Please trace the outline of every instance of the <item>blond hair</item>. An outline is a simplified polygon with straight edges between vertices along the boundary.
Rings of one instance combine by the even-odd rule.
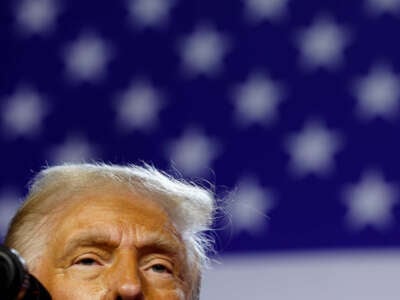
[[[30,186],[29,192],[25,201],[19,209],[11,222],[5,240],[7,246],[17,249],[27,261],[29,267],[33,268],[41,255],[49,235],[52,224],[52,220],[63,201],[78,193],[106,184],[121,185],[136,193],[146,194],[165,209],[185,243],[187,254],[187,263],[192,269],[192,299],[198,299],[199,295],[200,278],[202,270],[208,262],[207,253],[211,245],[210,239],[204,234],[211,224],[215,201],[212,193],[208,190],[192,183],[177,179],[148,165],[140,166],[134,165],[124,166],[101,164],[69,164],[58,166],[50,167],[42,171],[35,176]]]

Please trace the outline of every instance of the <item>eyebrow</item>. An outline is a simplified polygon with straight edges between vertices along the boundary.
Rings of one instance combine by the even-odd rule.
[[[161,252],[175,255],[178,254],[181,247],[181,243],[179,239],[174,235],[169,236],[171,235],[162,234],[155,232],[150,232],[147,238],[140,242],[142,243],[138,246],[139,249],[143,249],[143,252],[144,251],[156,248],[156,250]]]
[[[70,255],[75,250],[79,248],[90,247],[94,247],[106,250],[111,250],[117,248],[119,244],[119,241],[112,237],[111,231],[97,228],[82,231],[69,238],[62,252],[61,257],[64,258]],[[154,249],[158,252],[174,255],[179,255],[180,243],[175,235],[170,236],[165,234],[154,232],[148,232],[146,238],[140,241],[138,249],[148,253]]]
[[[97,230],[90,230],[86,231],[82,231],[78,233],[67,239],[67,241],[60,256],[63,258],[69,255],[78,248],[83,247],[95,247],[105,249],[111,249],[117,247],[118,243],[112,239],[110,234],[106,232],[101,232]]]

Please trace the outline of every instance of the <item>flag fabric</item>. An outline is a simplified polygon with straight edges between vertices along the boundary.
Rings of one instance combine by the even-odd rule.
[[[229,294],[231,299],[241,299],[247,295],[255,299],[311,299],[395,299],[396,285],[393,279],[400,275],[398,249],[400,245],[400,170],[399,166],[400,100],[400,0],[327,1],[307,0],[221,0],[217,1],[149,0],[102,1],[19,0],[0,3],[0,131],[2,178],[0,184],[0,231],[3,236],[9,220],[25,193],[28,180],[44,166],[68,162],[99,161],[122,164],[146,162],[214,189],[222,212],[217,214],[214,223],[214,234],[221,264],[216,266],[205,286],[206,297],[217,299]],[[230,289],[218,288],[228,284]]]

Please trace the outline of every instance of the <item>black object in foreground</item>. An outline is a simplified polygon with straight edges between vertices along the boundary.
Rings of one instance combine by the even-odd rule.
[[[6,300],[18,300],[22,299],[27,300],[51,300],[50,295],[40,282],[32,275],[28,271],[25,263],[21,256],[13,249],[8,248],[0,244],[0,298]]]

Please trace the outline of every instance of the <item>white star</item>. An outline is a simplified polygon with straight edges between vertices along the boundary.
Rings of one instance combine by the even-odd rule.
[[[315,122],[309,122],[302,131],[297,134],[289,136],[286,144],[290,157],[289,169],[297,176],[303,176],[309,173],[313,173],[317,175],[326,175],[334,168],[334,156],[341,147],[342,142],[340,136],[336,133],[325,128],[322,124]]]
[[[268,214],[275,205],[275,197],[271,191],[259,185],[257,181],[253,178],[248,177],[240,180],[236,188],[228,198],[228,212],[232,217],[232,223],[234,231],[238,233],[241,231],[245,231],[251,234],[259,234],[265,230],[268,219]]]
[[[309,69],[317,67],[323,67],[329,69],[338,67],[343,62],[343,52],[349,41],[349,34],[345,29],[331,21],[330,19],[321,17],[316,20],[309,28],[299,33],[297,37],[298,46],[301,54],[301,61],[304,66]]]
[[[261,21],[265,19],[272,20],[280,19],[285,15],[287,6],[288,0],[244,0],[245,2],[246,9],[245,11],[250,21],[256,22]]]
[[[367,119],[378,117],[390,119],[397,116],[399,107],[400,87],[400,79],[398,75],[394,73],[385,65],[376,65],[367,76],[357,81],[354,87],[354,93],[358,100],[357,110],[361,117]]]
[[[277,114],[278,106],[282,99],[283,93],[282,86],[278,83],[273,81],[267,77],[261,74],[253,74],[247,81],[240,86],[234,89],[234,96],[237,122],[242,125],[248,125],[252,123],[260,123],[264,125],[268,124],[275,120]]]
[[[0,237],[2,236],[4,237],[8,228],[9,223],[16,212],[20,204],[20,200],[21,196],[17,189],[13,188],[4,188],[0,193]]]
[[[97,149],[93,146],[84,138],[81,136],[77,135],[67,137],[65,141],[61,144],[53,147],[49,152],[49,157],[50,161],[54,164],[71,163],[78,163],[87,162],[91,160],[95,160],[97,153]]]
[[[30,34],[43,34],[53,30],[55,24],[56,18],[59,12],[59,8],[56,1],[52,0],[23,0],[18,4],[16,11],[16,22],[18,27],[23,33]]]
[[[100,37],[92,33],[83,33],[80,37],[68,46],[65,48],[64,57],[66,66],[66,70],[69,76],[72,81],[79,81],[96,82],[104,78],[106,74],[107,65],[112,55],[111,46]]]
[[[365,3],[365,7],[368,13],[372,15],[379,15],[385,13],[389,13],[398,14],[400,11],[400,0],[366,0]]]
[[[139,81],[137,82],[133,82],[129,88],[122,94],[116,106],[117,114],[117,121],[124,129],[129,130],[139,129],[140,130],[149,130],[154,128],[158,122],[158,114],[162,107],[162,103],[161,99],[162,97],[159,92],[155,89],[146,81]]]
[[[198,130],[194,129],[188,129],[180,138],[170,143],[169,148],[169,156],[172,163],[180,171],[189,176],[195,176],[204,175],[210,171],[210,165],[219,153],[219,146],[215,140],[208,137],[203,134]]]
[[[184,39],[180,46],[182,61],[183,59],[183,67],[188,74],[195,75],[199,74],[208,75],[214,75],[220,71],[221,71],[222,61],[228,49],[228,43],[227,38],[209,27],[198,27],[191,35]]]
[[[171,10],[175,3],[175,1],[169,0],[129,0],[128,7],[132,21],[137,25],[144,27],[161,27],[166,24]]]
[[[370,171],[365,173],[360,182],[345,189],[344,195],[348,211],[346,216],[347,222],[351,229],[356,230],[360,230],[367,226],[371,226],[377,229],[382,230],[394,223],[392,208],[398,202],[398,188],[393,184],[388,183],[383,179],[382,175],[375,171]]]
[[[1,113],[3,134],[11,139],[19,136],[32,137],[38,134],[41,129],[43,120],[48,112],[48,108],[41,95],[32,89],[27,87],[20,87],[15,93],[8,98],[2,106]]]

